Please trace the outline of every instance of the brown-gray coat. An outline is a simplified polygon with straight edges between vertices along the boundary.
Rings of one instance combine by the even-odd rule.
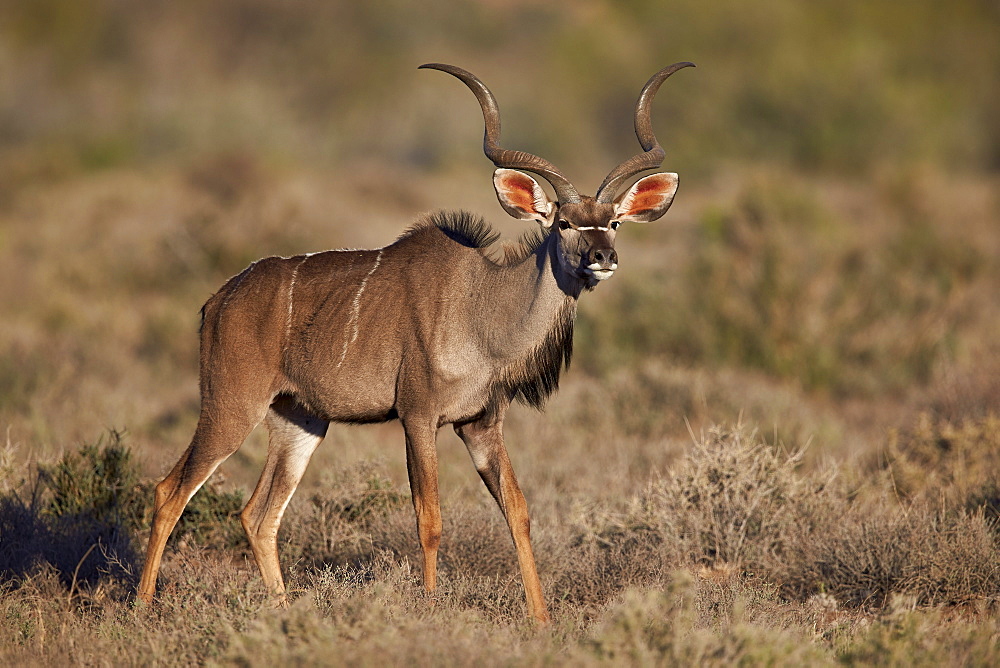
[[[466,445],[476,467],[507,520],[516,547],[530,615],[544,624],[548,617],[530,545],[528,512],[504,446],[501,424],[514,398],[539,407],[555,388],[572,352],[572,333],[578,297],[617,270],[616,231],[621,222],[650,222],[668,209],[677,187],[676,174],[658,173],[640,180],[612,203],[621,181],[660,163],[663,153],[649,128],[649,103],[663,79],[687,64],[678,64],[653,75],[640,95],[636,111],[636,132],[645,150],[611,172],[595,198],[583,196],[548,162],[534,156],[498,148],[499,116],[492,94],[473,75],[452,66],[433,65],[462,79],[480,99],[486,122],[486,153],[500,167],[493,177],[500,204],[515,218],[538,221],[542,230],[494,258],[489,247],[496,237],[483,221],[464,213],[435,213],[383,249],[343,250],[260,260],[229,280],[202,308],[200,369],[201,415],[191,444],[157,489],[153,524],[138,597],[151,603],[164,546],[185,505],[218,465],[238,449],[252,429],[263,420],[271,435],[264,471],[240,518],[266,585],[285,601],[275,539],[282,515],[330,422],[364,423],[400,419],[405,431],[408,472],[423,558],[424,587],[434,590],[441,523],[437,484],[436,431],[451,423]],[[559,200],[553,203],[533,178],[509,166],[542,174],[556,189]]]

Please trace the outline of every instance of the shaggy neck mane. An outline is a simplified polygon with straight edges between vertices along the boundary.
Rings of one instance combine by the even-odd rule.
[[[548,236],[538,229],[527,232],[517,241],[496,245],[501,234],[493,229],[482,217],[463,211],[439,211],[431,214],[401,235],[400,239],[406,238],[428,228],[436,227],[451,239],[461,245],[479,250],[484,257],[499,266],[509,266],[518,264],[537,251]]]
[[[557,389],[562,370],[569,367],[573,348],[573,335],[577,301],[574,297],[566,296],[542,342],[519,358],[494,371],[484,411],[485,416],[497,417],[504,406],[515,400],[540,410],[549,396]],[[404,238],[430,227],[437,227],[452,240],[466,247],[478,249],[484,258],[498,266],[508,267],[520,264],[536,253],[546,240],[548,235],[537,229],[525,234],[518,241],[495,248],[500,235],[480,217],[466,212],[439,212],[432,214],[405,233]]]

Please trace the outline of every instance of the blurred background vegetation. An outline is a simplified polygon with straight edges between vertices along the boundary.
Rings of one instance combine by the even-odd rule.
[[[577,367],[568,382],[618,382],[639,434],[658,437],[685,435],[683,419],[713,421],[745,412],[787,435],[842,445],[853,430],[882,429],[916,411],[933,410],[950,419],[988,413],[998,405],[997,371],[1000,132],[1000,10],[994,2],[773,2],[758,7],[736,2],[437,2],[371,2],[6,0],[0,9],[0,246],[0,420],[14,441],[43,449],[91,439],[104,427],[126,428],[157,452],[181,448],[196,410],[196,309],[221,282],[260,255],[387,243],[423,211],[465,207],[489,214],[509,237],[524,227],[502,218],[489,187],[490,166],[480,152],[482,117],[464,86],[415,66],[430,61],[455,62],[478,73],[497,92],[505,117],[505,143],[552,158],[586,191],[622,158],[637,151],[630,120],[636,93],[649,74],[671,61],[692,60],[699,66],[673,77],[656,102],[653,122],[668,153],[664,168],[681,173],[683,185],[673,212],[656,226],[630,228],[621,240],[624,271],[581,305]]]
[[[528,0],[412,3],[388,0],[363,3],[260,0],[225,1],[5,0],[0,38],[0,143],[24,175],[167,163],[207,153],[237,149],[266,161],[338,167],[360,159],[389,159],[393,164],[428,170],[447,169],[476,152],[476,112],[465,91],[413,67],[428,60],[456,61],[477,72],[499,92],[512,138],[521,146],[550,155],[582,178],[597,178],[613,158],[634,149],[628,116],[639,85],[662,64],[688,59],[704,69],[676,78],[658,109],[660,131],[669,139],[669,164],[689,177],[710,175],[731,164],[775,163],[814,173],[861,177],[880,167],[929,162],[945,170],[996,170],[1000,165],[1000,94],[997,81],[999,9],[990,0],[882,2],[776,0],[758,7],[728,0],[543,3]],[[3,182],[7,192],[16,184],[6,163]]]
[[[894,637],[916,652],[937,616],[911,616],[901,593],[926,606],[966,605],[941,634],[968,617],[951,658],[960,663],[966,636],[985,642],[981,664],[996,663],[1000,361],[1000,7],[995,0],[656,1],[652,0],[310,1],[296,0],[0,0],[0,589],[6,592],[0,628],[17,658],[57,664],[100,635],[125,664],[171,655],[187,663],[264,643],[272,623],[293,637],[308,608],[246,630],[267,598],[238,566],[198,551],[241,549],[237,512],[262,467],[267,440],[258,430],[196,499],[167,556],[162,592],[171,627],[148,623],[108,601],[126,601],[139,561],[153,484],[186,446],[197,420],[197,309],[226,279],[260,256],[387,244],[426,211],[463,208],[482,213],[509,239],[527,230],[496,207],[477,104],[461,83],[418,64],[451,62],[477,73],[496,93],[504,116],[504,144],[548,157],[586,193],[618,162],[639,150],[631,128],[634,99],[650,73],[679,60],[696,62],[666,83],[653,106],[653,125],[682,186],[671,211],[655,225],[629,227],[618,236],[622,270],[581,301],[573,366],[544,416],[516,408],[505,425],[511,456],[531,506],[547,594],[567,630],[536,654],[517,629],[521,596],[505,527],[456,438],[442,430],[440,460],[445,519],[442,581],[451,597],[428,616],[405,557],[416,556],[399,425],[332,427],[291,507],[281,545],[293,592],[312,591],[324,618],[357,615],[345,638],[364,632],[405,654],[433,635],[462,638],[495,661],[516,640],[523,656],[577,656],[562,643],[582,641],[588,656],[676,656],[666,624],[690,639],[682,586],[668,583],[674,570],[700,564],[698,608],[743,648],[742,634],[764,618],[860,663],[879,663]],[[117,631],[95,633],[103,610],[149,641],[117,644]],[[633,620],[653,620],[651,647],[628,650]],[[63,619],[61,640],[45,653],[45,616]],[[189,628],[171,608],[217,616]],[[390,632],[406,618],[414,642],[398,644]],[[676,592],[663,594],[616,598],[627,586]],[[450,633],[483,617],[486,632]],[[870,627],[872,606],[890,611]],[[507,624],[497,648],[493,622]]]
[[[493,205],[478,106],[462,85],[416,66],[429,60],[457,63],[478,73],[496,91],[505,115],[505,143],[549,157],[589,191],[615,163],[637,151],[631,125],[633,99],[647,76],[666,63],[690,59],[699,65],[672,78],[655,103],[654,124],[667,152],[665,168],[682,174],[681,194],[667,219],[622,235],[623,272],[582,304],[576,379],[644,379],[625,401],[647,407],[642,433],[684,434],[683,419],[720,419],[742,411],[791,433],[841,437],[856,426],[882,425],[906,411],[932,409],[953,418],[996,409],[1000,215],[1000,10],[994,2],[768,2],[532,2],[370,2],[6,0],[0,9],[0,279],[0,420],[15,441],[42,448],[91,439],[103,427],[126,428],[154,447],[180,448],[195,412],[196,309],[224,279],[261,255],[387,243],[421,213],[436,208],[466,208],[487,213],[509,237],[523,231]],[[788,413],[797,403],[809,416]]]

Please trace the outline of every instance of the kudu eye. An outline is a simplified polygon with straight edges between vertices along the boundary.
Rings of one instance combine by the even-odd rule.
[[[568,229],[571,227],[571,223],[567,220],[563,219],[559,221],[559,227],[564,230]]]
[[[611,221],[609,225],[611,230],[617,230],[621,224],[620,221],[614,220],[615,221]]]

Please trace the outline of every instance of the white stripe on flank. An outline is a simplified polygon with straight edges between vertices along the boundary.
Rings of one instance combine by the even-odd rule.
[[[353,299],[351,315],[348,322],[348,326],[352,331],[350,338],[345,338],[343,349],[337,365],[338,369],[345,360],[347,352],[349,346],[355,342],[358,336],[360,307],[361,303],[361,298],[365,289],[369,279],[379,266],[383,251],[381,248],[378,253],[374,264],[362,281]]]
[[[261,261],[259,260],[253,262],[235,277],[235,282],[224,298],[220,306],[219,311],[222,312],[228,304],[229,300],[236,291],[247,275],[249,275],[258,264]]]
[[[295,267],[292,273],[289,286],[288,299],[288,305],[286,321],[286,332],[285,343],[286,349],[289,344],[289,339],[291,331],[293,308],[293,298],[296,279],[299,269],[306,260],[308,256],[305,256]]]

